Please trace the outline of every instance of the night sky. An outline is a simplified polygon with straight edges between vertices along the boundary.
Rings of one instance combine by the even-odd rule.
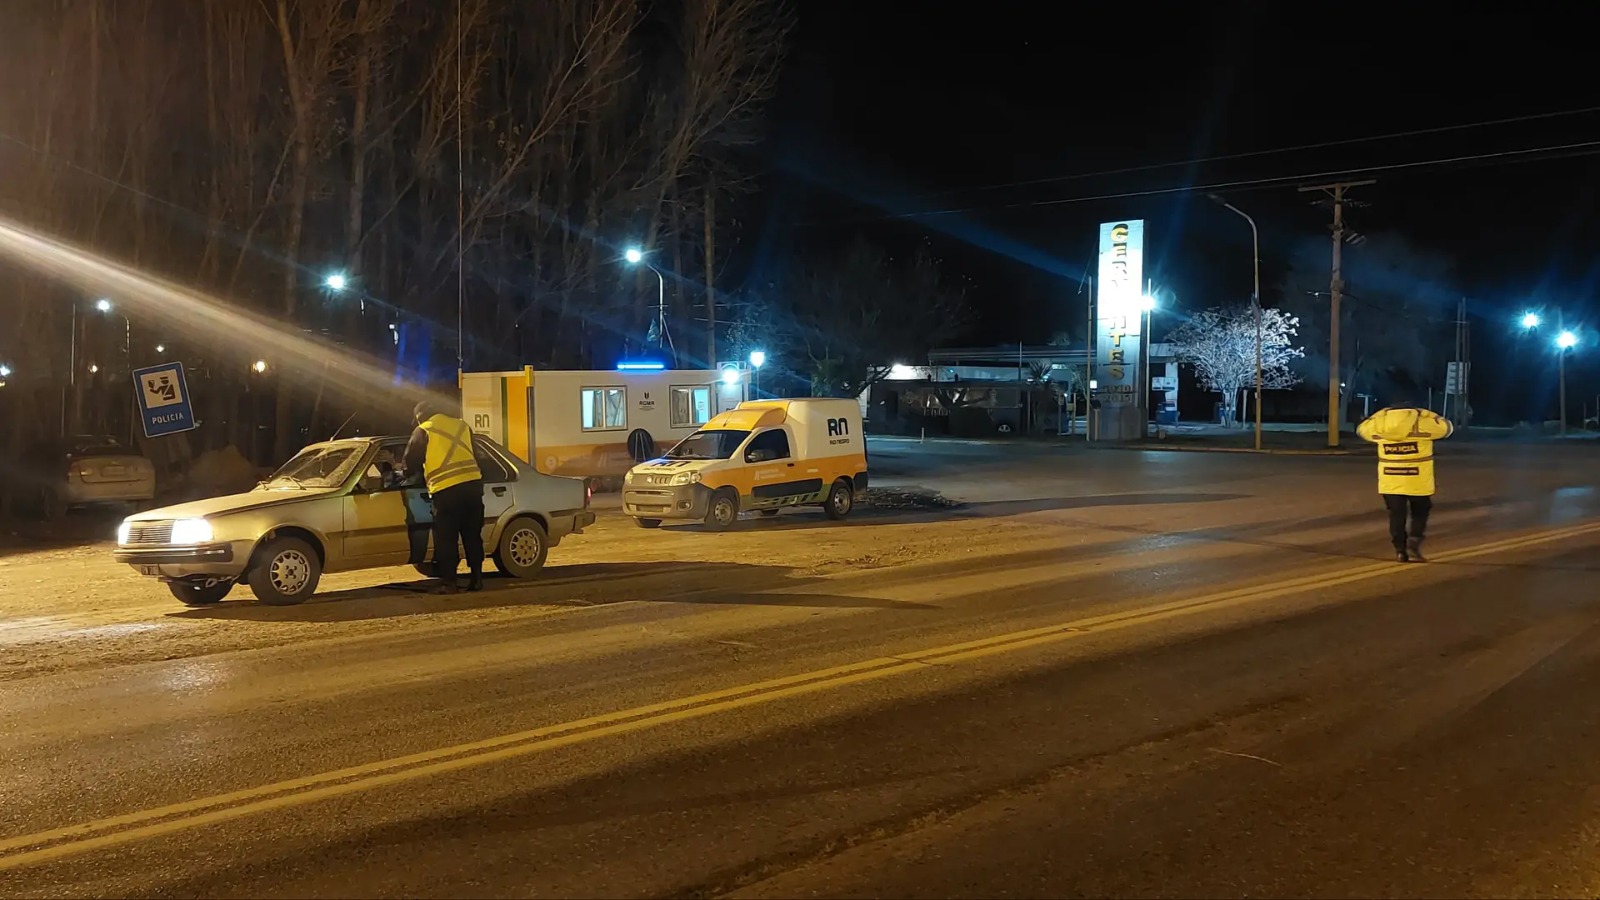
[[[824,243],[863,230],[894,248],[930,239],[953,275],[967,280],[982,317],[967,338],[971,343],[1043,342],[1050,332],[1083,321],[1079,279],[1095,252],[1095,225],[1110,218],[1143,217],[1147,222],[1147,273],[1191,310],[1249,298],[1249,226],[1194,192],[1099,200],[1087,198],[1356,170],[1600,140],[1600,111],[1280,154],[1263,151],[1600,106],[1590,38],[1578,28],[1551,34],[1557,23],[1545,16],[1401,13],[1397,5],[1183,4],[1116,7],[1074,5],[1049,18],[1040,4],[897,4],[806,0],[772,121],[775,136],[762,242]],[[1489,396],[1485,374],[1525,306],[1560,302],[1570,324],[1598,325],[1600,155],[1391,168],[1352,195],[1373,205],[1348,211],[1351,227],[1368,234],[1397,233],[1454,261],[1475,323],[1475,395]],[[1290,184],[1222,190],[1227,199],[1253,214],[1262,228],[1264,300],[1270,305],[1292,247],[1326,237],[1329,214]],[[1600,390],[1600,345],[1591,332],[1588,349],[1568,372],[1573,405]],[[1245,158],[1102,175],[1098,173],[1237,154]],[[1323,26],[1310,15],[1324,8],[1338,13],[1338,21]]]

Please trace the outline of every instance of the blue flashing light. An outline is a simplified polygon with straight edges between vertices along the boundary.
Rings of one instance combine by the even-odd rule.
[[[617,364],[616,369],[619,371],[657,371],[664,370],[665,364],[658,362],[623,362]]]

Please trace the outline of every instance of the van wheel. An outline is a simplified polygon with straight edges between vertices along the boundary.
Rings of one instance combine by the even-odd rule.
[[[186,606],[195,607],[211,606],[221,602],[232,589],[235,583],[232,579],[208,586],[202,584],[174,581],[167,584],[172,595]]]
[[[654,529],[659,527],[662,523],[662,519],[648,518],[635,518],[634,521],[638,527],[646,529]]]
[[[546,530],[532,517],[523,517],[514,520],[504,529],[493,557],[496,567],[500,572],[518,579],[527,579],[535,576],[545,563],[548,552],[548,540]]]
[[[732,490],[724,489],[718,491],[711,499],[704,525],[711,531],[725,531],[731,528],[737,521],[739,510],[738,496]]]
[[[303,540],[292,537],[281,537],[270,541],[258,550],[248,578],[250,587],[259,601],[267,605],[282,606],[299,604],[314,594],[321,575],[321,564],[314,549]]]
[[[843,479],[839,479],[834,482],[824,505],[824,511],[828,518],[836,520],[843,520],[853,508],[854,497],[852,487]]]

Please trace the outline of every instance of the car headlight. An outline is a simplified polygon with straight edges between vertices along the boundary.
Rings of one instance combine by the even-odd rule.
[[[633,483],[635,475],[634,471],[631,469],[625,473],[624,480],[625,484],[629,484]]]
[[[197,544],[209,542],[213,539],[213,529],[211,523],[204,518],[178,520],[173,523],[170,540],[174,544]]]
[[[116,537],[118,545],[127,545],[131,530],[131,522],[127,521],[123,521],[117,528]]]
[[[674,486],[679,486],[697,483],[701,482],[701,473],[698,471],[691,471],[677,474],[673,476],[671,483]]]

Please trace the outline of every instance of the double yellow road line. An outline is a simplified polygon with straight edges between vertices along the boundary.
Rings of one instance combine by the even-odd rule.
[[[1110,631],[1388,576],[1399,577],[1428,570],[1428,566],[1402,567],[1386,562],[1225,591],[894,656],[888,656],[687,697],[174,804],[0,840],[0,872],[43,864],[111,847],[487,765],[586,742],[923,670],[930,664],[945,665],[1010,653],[1088,634]],[[1455,562],[1600,533],[1598,521],[1495,541],[1432,556],[1436,563]]]

